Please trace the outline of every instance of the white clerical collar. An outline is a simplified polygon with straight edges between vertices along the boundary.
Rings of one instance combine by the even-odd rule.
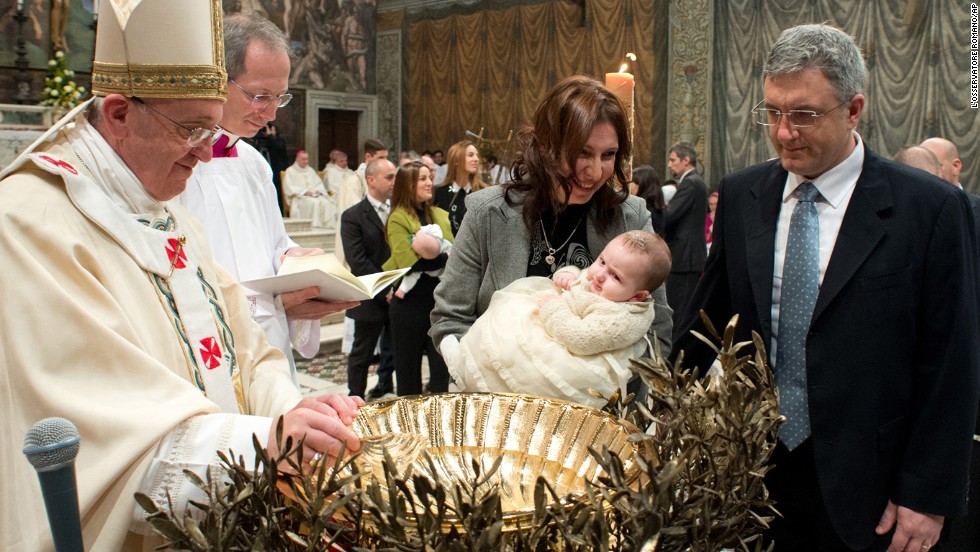
[[[229,137],[228,138],[228,142],[225,146],[225,150],[229,150],[233,148],[241,138],[241,137],[231,132],[226,129],[219,127],[218,132],[216,132],[212,138],[212,144],[216,144],[222,135]]]
[[[784,203],[793,194],[800,184],[807,181],[812,182],[826,202],[836,209],[840,206],[841,202],[848,198],[861,174],[865,157],[865,151],[861,137],[857,132],[853,132],[856,145],[850,154],[840,163],[815,179],[808,179],[801,175],[789,173],[783,195]]]

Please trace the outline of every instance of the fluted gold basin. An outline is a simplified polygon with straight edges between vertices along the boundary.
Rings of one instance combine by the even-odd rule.
[[[400,473],[422,474],[449,487],[456,484],[471,486],[476,479],[472,465],[477,461],[483,474],[501,457],[500,468],[478,490],[499,485],[506,530],[527,527],[533,512],[533,492],[537,477],[544,476],[560,496],[585,494],[586,481],[594,481],[603,472],[587,449],[601,450],[604,446],[623,460],[628,478],[634,481],[640,473],[633,458],[636,445],[629,440],[629,434],[640,431],[630,423],[596,409],[555,399],[513,394],[458,393],[404,397],[373,403],[362,408],[352,430],[365,439],[364,452],[355,459],[359,469],[385,485],[382,464],[385,449],[396,460]]]

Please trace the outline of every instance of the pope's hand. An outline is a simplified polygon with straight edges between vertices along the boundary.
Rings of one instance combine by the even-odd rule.
[[[358,438],[349,428],[358,414],[359,408],[365,404],[360,398],[336,394],[303,399],[292,409],[281,417],[283,421],[283,445],[287,437],[292,437],[294,444],[300,439],[304,439],[304,464],[308,465],[312,457],[318,453],[322,454],[322,461],[332,464],[345,446],[348,453],[360,450],[361,444]],[[277,419],[270,431],[267,448],[272,459],[278,457],[280,452],[276,438]],[[285,465],[280,469],[288,469]]]

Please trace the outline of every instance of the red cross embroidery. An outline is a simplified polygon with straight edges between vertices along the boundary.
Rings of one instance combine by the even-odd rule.
[[[206,367],[210,370],[217,368],[221,365],[221,350],[215,338],[211,337],[208,337],[201,340],[201,343],[203,347],[200,351],[203,360]]]
[[[78,171],[70,164],[62,160],[58,160],[46,155],[40,155],[37,157],[57,167],[63,168],[74,175],[78,175]]]
[[[172,239],[168,239],[168,246],[166,249],[171,266],[177,269],[185,268],[186,264],[184,262],[187,258],[182,245],[178,239],[170,238]]]

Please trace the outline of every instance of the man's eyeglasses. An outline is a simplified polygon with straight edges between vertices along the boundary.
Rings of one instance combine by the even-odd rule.
[[[133,100],[151,111],[169,121],[186,132],[185,140],[190,147],[194,147],[211,138],[218,132],[218,129],[192,128],[185,125],[157,110],[138,97],[132,97]],[[178,133],[182,135],[185,133]]]
[[[791,125],[796,128],[804,128],[814,126],[820,118],[838,109],[851,101],[847,100],[822,113],[818,113],[810,110],[790,110],[784,113],[778,110],[762,107],[766,101],[764,100],[751,109],[757,124],[765,126],[778,126],[781,118],[785,116]]]
[[[239,85],[236,81],[229,79],[229,81],[237,87],[251,101],[253,108],[262,110],[274,102],[277,108],[283,108],[294,98],[292,94],[287,93],[276,96],[265,94],[256,95],[247,91]]]

